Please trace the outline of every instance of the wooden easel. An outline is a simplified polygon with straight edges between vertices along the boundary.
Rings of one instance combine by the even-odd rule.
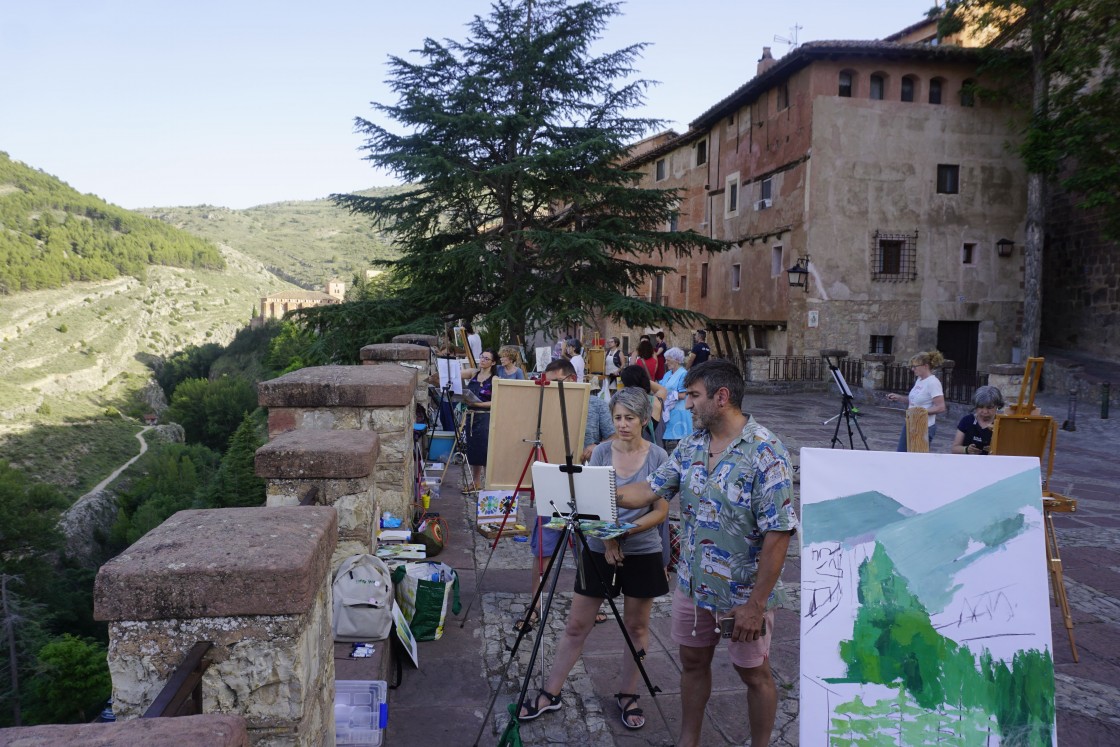
[[[1057,423],[1049,416],[1023,414],[996,415],[990,451],[992,455],[1033,456],[1039,458],[1043,476],[1042,492],[1047,561],[1057,606],[1061,609],[1074,662],[1079,662],[1073,631],[1074,625],[1064,582],[1063,568],[1053,518],[1053,513],[1071,513],[1076,511],[1077,500],[1052,492],[1049,485],[1056,446]],[[1021,390],[1019,407],[1033,409],[1033,399],[1036,386],[1031,386],[1029,399],[1025,399]],[[1041,359],[1029,359],[1039,362],[1037,371],[1041,370]],[[1024,377],[1024,389],[1028,382]]]
[[[1018,415],[1029,415],[1036,414],[1034,400],[1040,381],[1043,369],[1044,357],[1033,357],[1027,359],[1017,402],[1009,405],[1008,410],[1009,414]]]

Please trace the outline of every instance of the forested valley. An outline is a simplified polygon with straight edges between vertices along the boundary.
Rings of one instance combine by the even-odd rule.
[[[3,621],[13,633],[16,656],[12,662],[5,645],[0,676],[0,727],[23,724],[89,721],[99,713],[112,689],[106,661],[108,627],[93,620],[93,583],[98,565],[116,555],[178,510],[264,505],[264,483],[254,473],[254,453],[267,439],[265,412],[257,407],[256,383],[303,364],[295,353],[303,344],[303,334],[289,322],[271,322],[255,329],[245,328],[227,346],[213,343],[189,347],[153,364],[153,373],[169,404],[159,421],[182,426],[183,441],[148,438],[149,450],[113,485],[118,507],[116,521],[105,535],[98,537],[101,556],[92,565],[68,557],[58,519],[71,503],[56,487],[28,477],[25,472],[0,459],[0,574],[3,579]]]

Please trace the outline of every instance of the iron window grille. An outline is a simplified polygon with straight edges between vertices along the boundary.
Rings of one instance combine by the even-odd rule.
[[[914,281],[917,277],[916,248],[918,232],[908,233],[891,233],[876,231],[872,237],[871,248],[871,280],[894,282]]]

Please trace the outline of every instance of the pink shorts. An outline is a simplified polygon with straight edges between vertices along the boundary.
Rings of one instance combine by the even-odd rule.
[[[681,646],[701,648],[717,646],[723,639],[727,643],[729,655],[733,664],[741,668],[748,669],[758,667],[768,658],[774,623],[773,609],[765,612],[766,634],[754,641],[734,641],[722,638],[721,633],[716,632],[717,621],[711,610],[697,607],[689,597],[677,587],[674,591],[671,615],[671,639]]]

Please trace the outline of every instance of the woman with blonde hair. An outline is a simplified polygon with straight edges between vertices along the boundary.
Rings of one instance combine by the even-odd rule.
[[[914,385],[906,397],[894,393],[888,394],[888,399],[893,402],[906,401],[908,408],[919,407],[926,408],[928,415],[928,439],[931,445],[936,432],[936,415],[947,411],[941,381],[931,372],[944,362],[944,357],[938,350],[917,353],[910,359],[910,367],[916,378]],[[907,452],[907,436],[905,423],[896,450],[900,452]]]
[[[520,365],[520,356],[518,348],[513,345],[502,345],[498,352],[498,358],[499,364],[495,369],[497,377],[503,379],[524,380],[524,372]]]

